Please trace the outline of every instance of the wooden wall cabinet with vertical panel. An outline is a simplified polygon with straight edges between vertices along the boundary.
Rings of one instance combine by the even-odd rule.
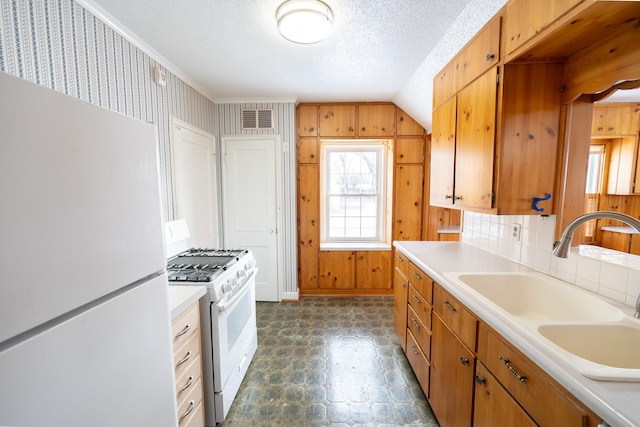
[[[320,250],[320,234],[321,214],[320,210],[321,142],[327,140],[356,141],[370,139],[384,139],[389,141],[389,159],[385,169],[389,176],[387,215],[387,244],[394,240],[421,240],[424,209],[424,193],[425,131],[415,120],[391,103],[346,103],[342,104],[302,104],[298,106],[297,164],[298,184],[297,214],[298,220],[298,286],[301,295],[391,295],[393,291],[393,266],[391,250],[364,250],[356,245],[353,250]]]
[[[592,137],[613,136],[621,136],[630,135],[635,136],[638,134],[640,111],[640,104],[607,104],[605,105],[594,105],[593,112],[592,128],[591,133]]]
[[[637,176],[638,148],[638,136],[631,137],[615,138],[610,141],[608,150],[609,156],[609,161],[607,185],[606,194],[613,195],[629,195],[640,192],[640,189],[636,189]]]

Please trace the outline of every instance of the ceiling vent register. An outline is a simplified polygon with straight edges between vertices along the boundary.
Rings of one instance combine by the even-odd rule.
[[[268,129],[273,129],[273,110],[267,109],[243,109],[242,112],[242,130]]]

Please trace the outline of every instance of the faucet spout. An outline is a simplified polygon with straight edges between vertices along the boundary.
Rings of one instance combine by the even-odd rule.
[[[632,227],[640,233],[640,221],[634,217],[622,213],[610,211],[594,211],[580,216],[571,222],[564,231],[559,241],[555,242],[552,254],[561,258],[567,258],[569,253],[574,233],[578,226],[590,220],[597,219],[613,219],[623,222]],[[636,317],[640,316],[640,306],[638,308]],[[638,302],[640,305],[640,300]]]

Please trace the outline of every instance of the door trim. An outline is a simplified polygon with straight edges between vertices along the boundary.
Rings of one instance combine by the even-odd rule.
[[[224,190],[225,185],[223,181],[226,170],[226,166],[223,157],[225,154],[223,151],[227,141],[242,140],[262,140],[266,139],[274,141],[275,150],[276,206],[276,236],[277,258],[276,284],[277,300],[282,302],[282,297],[284,290],[282,287],[283,280],[284,264],[283,256],[284,250],[284,238],[282,217],[283,193],[283,178],[281,173],[282,169],[282,139],[280,134],[252,134],[248,135],[225,135],[221,136],[220,147],[221,155],[219,161],[221,165],[220,176],[220,185],[222,196],[222,209],[220,209],[221,225],[222,229],[221,238],[224,247],[226,244],[226,219],[224,213],[224,207],[226,204]]]

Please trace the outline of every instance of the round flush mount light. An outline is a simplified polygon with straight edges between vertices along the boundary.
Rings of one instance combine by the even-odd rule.
[[[278,31],[284,38],[292,42],[302,44],[311,44],[319,42],[328,36],[331,31],[334,17],[331,8],[323,2],[319,0],[288,0],[281,4],[277,10],[276,15]]]

